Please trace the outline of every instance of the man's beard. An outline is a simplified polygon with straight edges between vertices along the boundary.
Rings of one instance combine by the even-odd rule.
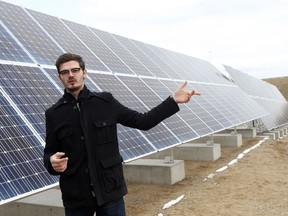
[[[66,88],[69,92],[74,93],[72,92],[76,92],[80,90],[81,90],[82,86],[83,85],[70,85],[70,86]]]

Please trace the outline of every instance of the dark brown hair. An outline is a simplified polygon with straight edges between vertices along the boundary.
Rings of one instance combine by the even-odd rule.
[[[58,59],[56,61],[55,65],[57,69],[58,73],[59,73],[60,67],[60,65],[64,63],[70,61],[74,61],[72,60],[79,62],[79,65],[82,70],[86,69],[85,68],[85,62],[84,62],[82,57],[80,55],[69,53],[65,53],[58,57]]]

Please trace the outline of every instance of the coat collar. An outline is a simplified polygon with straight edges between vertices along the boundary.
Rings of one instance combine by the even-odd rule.
[[[83,88],[81,91],[80,90],[77,101],[79,100],[80,101],[82,99],[88,98],[89,97],[91,93],[89,89],[88,89],[85,84]],[[71,102],[76,100],[74,96],[69,92],[68,93],[66,89],[64,89],[64,92],[63,99],[67,101],[67,102]]]
[[[58,102],[53,105],[54,110],[55,109],[58,107],[59,107],[64,104],[72,103],[78,101],[80,102],[81,101],[88,99],[92,97],[96,97],[107,102],[111,100],[112,98],[112,94],[107,92],[92,92],[84,85],[83,89],[80,91],[77,101],[75,98],[72,94],[66,91],[66,89],[65,88],[63,97],[58,100]]]

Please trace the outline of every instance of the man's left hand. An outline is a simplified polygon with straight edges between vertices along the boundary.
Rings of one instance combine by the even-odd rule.
[[[185,103],[189,102],[192,96],[195,95],[202,95],[196,90],[186,90],[184,89],[187,84],[187,81],[186,81],[180,85],[173,94],[172,96],[176,103]]]

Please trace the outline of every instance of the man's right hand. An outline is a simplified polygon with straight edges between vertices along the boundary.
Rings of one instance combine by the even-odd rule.
[[[59,172],[63,172],[65,171],[67,167],[68,157],[65,157],[65,153],[63,152],[58,152],[56,153],[50,157],[50,161],[52,166],[55,171]]]

